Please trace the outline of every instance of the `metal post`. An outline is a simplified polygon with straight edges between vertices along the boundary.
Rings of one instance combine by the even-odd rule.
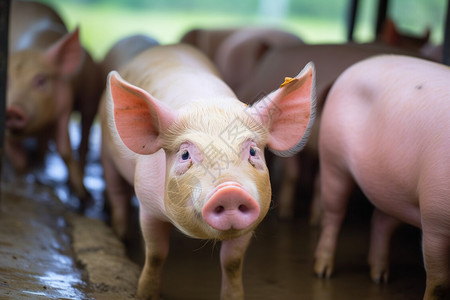
[[[384,22],[386,18],[388,5],[388,0],[379,0],[378,6],[378,10],[375,36],[378,37],[382,29]]]
[[[359,1],[360,0],[350,0],[350,6],[349,11],[348,22],[347,41],[349,42],[353,41],[353,36],[356,19],[357,12]]]
[[[5,124],[6,97],[7,81],[7,71],[8,49],[8,32],[9,22],[10,0],[0,0],[0,176],[2,169],[2,161],[4,146]],[[1,183],[0,186],[0,201],[2,197],[1,188]]]
[[[445,24],[444,33],[443,51],[442,56],[442,62],[445,64],[450,66],[450,0],[448,0],[447,3],[447,12]]]

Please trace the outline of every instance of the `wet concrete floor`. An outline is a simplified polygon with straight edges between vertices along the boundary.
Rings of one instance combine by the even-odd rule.
[[[136,236],[129,242],[128,255],[135,265],[127,259],[121,249],[122,245],[112,236],[108,228],[97,231],[103,223],[102,173],[98,161],[98,151],[94,150],[89,160],[86,182],[94,200],[85,214],[102,221],[76,216],[76,225],[72,225],[76,201],[66,188],[63,167],[57,158],[48,158],[46,167],[20,179],[11,176],[3,171],[0,219],[0,299],[133,299],[137,276],[143,261],[142,245],[136,224]],[[244,284],[246,299],[421,299],[425,288],[425,274],[421,255],[420,232],[412,227],[404,227],[394,236],[391,257],[391,279],[389,284],[377,285],[371,282],[366,261],[368,246],[369,221],[367,205],[351,204],[348,219],[343,228],[336,257],[335,274],[331,279],[318,279],[313,274],[313,255],[320,230],[308,225],[307,200],[300,200],[299,211],[293,221],[279,221],[276,215],[276,203],[256,232],[244,261]],[[171,239],[170,253],[164,269],[162,292],[163,299],[182,300],[218,299],[220,287],[219,244],[191,239],[174,230]],[[104,235],[107,240],[102,242],[98,235]]]
[[[425,280],[420,251],[420,236],[415,229],[405,228],[397,234],[393,247],[391,271],[391,282],[386,285],[377,285],[371,282],[366,259],[368,244],[367,226],[360,224],[347,224],[344,229],[337,253],[334,277],[324,280],[318,279],[313,274],[313,255],[319,231],[310,228],[305,218],[289,222],[279,222],[275,215],[270,215],[258,229],[248,250],[244,264],[244,283],[246,299],[343,299],[422,299]],[[217,299],[220,287],[219,245],[188,239],[177,233],[172,238],[171,251],[165,267],[162,292],[165,299]]]

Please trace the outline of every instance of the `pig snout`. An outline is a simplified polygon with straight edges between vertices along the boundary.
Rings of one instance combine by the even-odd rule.
[[[217,188],[212,194],[202,209],[202,215],[205,222],[215,229],[223,231],[233,229],[238,230],[242,230],[255,223],[259,216],[260,211],[260,207],[257,201],[246,191],[239,184],[231,182],[227,182],[219,185]]]
[[[6,125],[8,129],[17,130],[23,129],[27,124],[28,122],[28,118],[24,111],[18,107],[8,107],[6,111]]]

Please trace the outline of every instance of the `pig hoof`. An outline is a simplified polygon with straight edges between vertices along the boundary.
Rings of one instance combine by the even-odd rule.
[[[371,271],[371,277],[374,283],[375,282],[377,284],[384,284],[388,283],[389,275],[389,270],[386,268],[377,268],[373,267]]]
[[[333,272],[333,267],[334,267],[332,262],[328,260],[322,259],[323,260],[318,259],[315,264],[314,269],[315,274],[320,278],[330,278]]]

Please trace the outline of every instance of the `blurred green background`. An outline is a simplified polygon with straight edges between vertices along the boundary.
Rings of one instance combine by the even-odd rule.
[[[164,44],[177,42],[184,33],[193,28],[209,28],[243,26],[270,26],[280,28],[298,35],[307,43],[341,43],[346,41],[347,20],[350,0],[235,0],[69,0],[39,0],[53,6],[64,19],[71,31],[78,25],[81,29],[81,38],[83,43],[96,59],[100,59],[117,40],[125,36],[138,33],[150,35]],[[447,0],[391,0],[388,9],[388,17],[394,20],[400,30],[409,34],[424,35],[427,29],[431,29],[431,42],[442,43]],[[367,42],[374,39],[374,30],[378,0],[362,0],[359,5],[354,37],[357,42]]]

